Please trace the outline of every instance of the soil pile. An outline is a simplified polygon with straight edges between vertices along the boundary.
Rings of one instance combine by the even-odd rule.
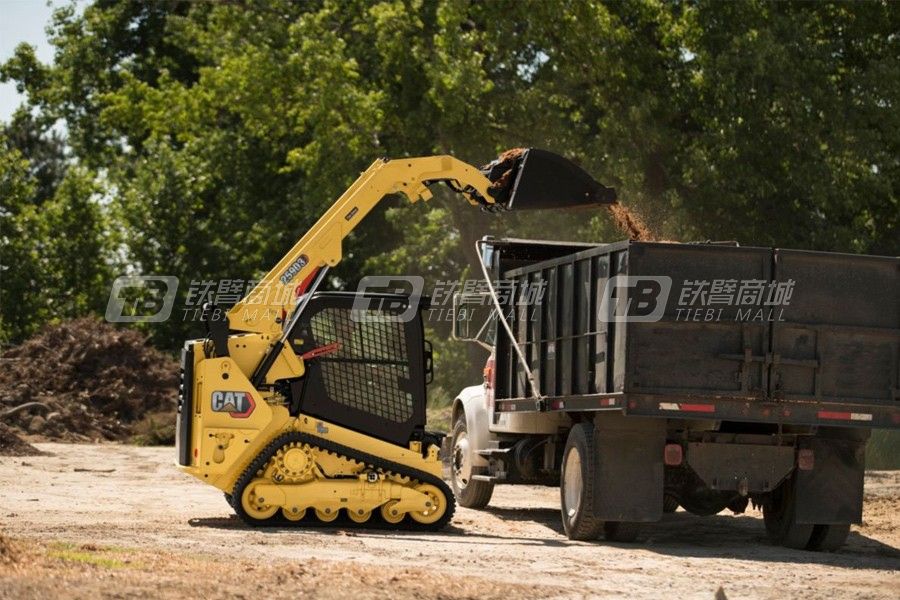
[[[21,439],[17,433],[0,421],[0,456],[31,456],[44,454],[26,441]]]
[[[0,565],[11,565],[18,562],[20,553],[18,548],[14,542],[2,534],[0,534]]]
[[[178,382],[178,364],[169,356],[148,345],[146,336],[135,330],[117,327],[94,318],[82,318],[47,327],[39,334],[17,347],[10,349],[0,357],[0,421],[20,431],[43,438],[72,441],[128,439],[147,428],[147,421],[173,424]]]

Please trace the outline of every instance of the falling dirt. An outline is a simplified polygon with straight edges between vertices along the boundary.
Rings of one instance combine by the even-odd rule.
[[[29,434],[39,439],[81,441],[100,439],[127,440],[153,416],[161,423],[173,424],[178,380],[178,364],[171,357],[151,347],[143,333],[88,317],[50,326],[22,344],[5,352],[0,363],[0,420],[18,433]]]
[[[616,226],[632,240],[639,241],[654,241],[656,237],[650,230],[639,215],[618,202],[614,202],[606,207],[614,219]]]

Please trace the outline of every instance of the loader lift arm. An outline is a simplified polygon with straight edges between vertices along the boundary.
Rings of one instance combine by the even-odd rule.
[[[333,267],[342,259],[342,241],[384,197],[394,194],[403,194],[412,203],[432,198],[429,185],[442,181],[473,205],[489,208],[495,205],[491,192],[491,181],[475,167],[448,155],[389,160],[377,159],[338,199],[329,209],[272,269],[264,276],[247,296],[231,308],[227,315],[227,326],[231,331],[276,334],[281,333],[285,316],[291,312],[295,299],[294,289],[309,276],[323,267]],[[313,291],[318,282],[314,282],[309,291]]]
[[[215,356],[228,356],[228,338],[233,333],[255,334],[273,340],[250,379],[257,389],[266,385],[268,373],[287,344],[287,338],[309,299],[325,277],[327,271],[342,260],[342,241],[384,197],[401,193],[412,203],[432,198],[429,186],[442,182],[464,197],[469,204],[491,211],[513,208],[576,208],[606,204],[616,201],[615,191],[600,184],[578,166],[559,155],[542,150],[521,148],[508,151],[484,167],[478,168],[449,155],[393,159],[382,158],[373,162],[258,284],[225,315],[207,319]],[[307,292],[300,304],[294,305],[303,292]]]

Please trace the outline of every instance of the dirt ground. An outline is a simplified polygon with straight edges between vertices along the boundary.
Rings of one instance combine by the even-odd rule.
[[[865,524],[854,528],[846,547],[834,555],[790,550],[767,544],[759,512],[699,518],[680,511],[647,528],[638,545],[570,542],[561,534],[556,488],[498,486],[489,510],[458,510],[450,528],[438,534],[385,532],[347,529],[251,530],[236,522],[220,492],[180,473],[173,465],[174,451],[168,448],[145,448],[113,444],[85,445],[50,443],[36,445],[46,456],[0,457],[0,597],[234,597],[393,598],[582,598],[615,596],[633,598],[896,598],[900,587],[900,472],[875,472],[866,479]]]

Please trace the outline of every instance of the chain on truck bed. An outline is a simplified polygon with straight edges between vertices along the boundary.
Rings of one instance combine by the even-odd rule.
[[[244,523],[253,526],[319,526],[332,527],[339,523],[343,527],[374,528],[400,530],[425,531],[436,531],[442,529],[451,519],[455,510],[455,498],[448,485],[441,479],[431,474],[332,442],[316,436],[300,432],[290,432],[276,437],[254,458],[235,483],[232,493],[225,495],[235,512]],[[432,523],[421,523],[410,518],[405,518],[398,523],[388,523],[372,512],[372,516],[365,522],[355,522],[344,516],[340,521],[328,522],[319,521],[314,517],[308,516],[298,521],[289,520],[279,511],[267,519],[257,519],[246,513],[241,500],[245,489],[268,464],[278,451],[291,443],[301,443],[361,464],[374,471],[389,476],[398,476],[437,487],[444,496],[446,509],[439,519]]]

